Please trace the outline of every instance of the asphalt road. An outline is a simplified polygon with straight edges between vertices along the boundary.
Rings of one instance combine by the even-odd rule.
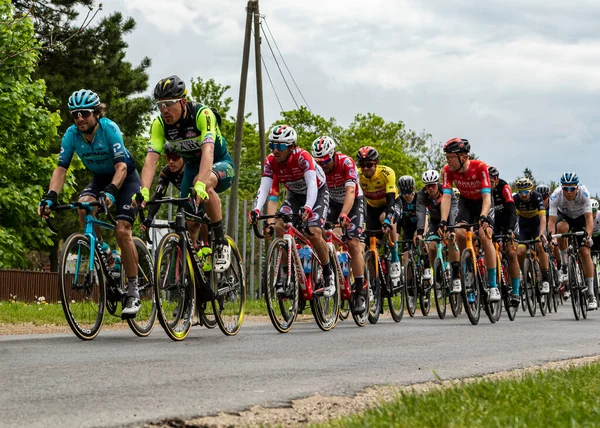
[[[434,313],[426,318],[419,315],[411,319],[406,316],[398,325],[389,318],[381,319],[379,324],[358,329],[351,320],[342,322],[331,332],[321,332],[314,323],[297,323],[288,334],[277,333],[270,323],[247,323],[236,337],[226,337],[217,329],[211,330],[195,327],[185,342],[176,343],[167,338],[159,324],[148,338],[138,338],[128,331],[104,331],[92,342],[82,342],[71,334],[16,336],[0,336],[0,426],[57,426],[66,427],[140,425],[144,422],[174,417],[186,418],[248,408],[256,404],[275,406],[316,393],[341,395],[353,394],[371,385],[411,383],[434,380],[434,372],[442,378],[455,378],[528,366],[545,362],[600,353],[600,312],[594,311],[587,320],[575,321],[570,306],[563,305],[557,314],[532,318],[520,311],[515,322],[509,322],[505,315],[497,324],[491,325],[484,314],[478,326],[472,326],[465,315],[440,321]]]

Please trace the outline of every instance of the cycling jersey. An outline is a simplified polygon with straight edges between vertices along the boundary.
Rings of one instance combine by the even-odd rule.
[[[161,171],[159,177],[159,181],[157,185],[155,193],[152,199],[154,201],[162,198],[166,193],[169,184],[172,183],[179,190],[183,179],[183,166],[180,170],[173,172],[167,164]],[[160,208],[160,205],[150,205],[148,211],[148,217],[153,218],[156,214]]]
[[[214,163],[229,157],[225,139],[222,135],[215,115],[209,107],[196,103],[188,102],[184,116],[175,124],[166,124],[161,116],[156,117],[152,122],[148,147],[148,152],[162,154],[164,143],[168,141],[176,151],[180,153],[186,163],[200,163],[202,145],[207,144],[214,144]]]
[[[515,203],[512,192],[509,185],[503,180],[499,179],[498,183],[493,190],[492,194],[493,198],[493,210],[495,227],[495,231],[497,234],[501,234],[503,229],[509,229],[514,230],[517,222]]]
[[[397,223],[404,228],[416,229],[417,219],[417,194],[410,203],[405,200],[403,195],[400,195],[396,200],[397,205],[400,210],[401,216]]]
[[[265,160],[260,187],[254,204],[254,208],[262,209],[267,197],[273,190],[273,181],[275,180],[279,183],[284,185],[289,192],[300,195],[306,195],[306,205],[312,208],[317,200],[317,191],[326,185],[326,180],[325,175],[321,167],[317,165],[312,156],[304,149],[296,147],[290,153],[285,162],[278,162],[272,153],[268,155]]]
[[[355,197],[362,196],[362,191],[358,183],[357,175],[358,171],[352,158],[340,152],[336,152],[333,157],[334,166],[330,173],[325,173],[331,201],[343,203],[347,187],[355,187]]]
[[[541,215],[546,215],[546,212],[541,194],[533,190],[530,194],[529,200],[522,200],[516,192],[513,196],[515,202],[517,215],[521,218],[531,219],[539,217]]]
[[[417,201],[416,205],[417,217],[417,230],[419,234],[423,234],[427,212],[429,215],[429,223],[436,225],[436,230],[441,220],[442,185],[438,184],[439,193],[438,198],[431,198],[424,187],[417,194]],[[457,199],[453,192],[451,198],[451,206],[448,219],[448,225],[454,225],[457,211]]]
[[[593,232],[593,236],[597,236],[600,235],[600,211],[598,211],[594,219]]]
[[[88,170],[90,170],[94,175],[113,176],[115,172],[114,164],[124,162],[127,166],[128,173],[135,170],[135,161],[124,145],[123,141],[122,134],[117,124],[109,119],[101,117],[98,121],[97,127],[92,143],[85,141],[82,134],[75,125],[69,127],[62,138],[61,149],[58,160],[58,166],[68,169],[74,153],[76,153]]]
[[[452,172],[446,163],[442,171],[443,179],[443,194],[450,194],[453,192],[452,188],[453,183],[459,191],[462,199],[478,200],[482,199],[482,194],[491,194],[491,187],[487,165],[483,162],[479,160],[470,160],[468,169],[464,173],[458,172]]]
[[[590,193],[584,185],[579,185],[574,200],[569,201],[564,197],[562,189],[560,186],[553,192],[550,198],[550,205],[549,216],[556,216],[560,213],[567,217],[574,218],[579,217],[588,212],[592,213]]]
[[[395,199],[398,194],[396,184],[395,172],[389,167],[381,165],[377,165],[376,170],[372,177],[368,178],[363,175],[362,170],[359,171],[359,184],[362,189],[368,205],[375,207],[381,207],[386,206],[386,193],[393,193]]]

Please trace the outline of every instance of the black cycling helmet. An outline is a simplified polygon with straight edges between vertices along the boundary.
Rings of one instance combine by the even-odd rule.
[[[488,169],[488,171],[490,178],[495,177],[499,177],[499,172],[497,168],[493,166],[489,166]]]
[[[536,191],[542,195],[544,197],[548,196],[550,193],[550,188],[549,186],[544,184],[541,184],[536,187]]]
[[[405,193],[414,191],[415,185],[415,181],[413,177],[409,175],[404,175],[399,178],[397,182],[398,187],[401,192],[401,193]]]
[[[177,150],[168,142],[166,142],[163,147],[163,151],[165,155],[167,155],[178,154]]]
[[[445,153],[470,153],[470,142],[466,139],[458,138],[454,138],[447,141],[444,145],[443,149]]]
[[[174,99],[186,97],[187,91],[185,83],[181,78],[176,75],[173,75],[160,80],[156,85],[154,89],[153,95],[155,99]]]
[[[378,151],[374,148],[370,146],[365,146],[360,148],[356,156],[356,158],[357,162],[370,161],[377,161],[379,156]]]

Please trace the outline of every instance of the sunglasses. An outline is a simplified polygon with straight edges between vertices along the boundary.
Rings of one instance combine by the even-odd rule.
[[[359,163],[360,168],[364,168],[368,169],[373,167],[377,164],[374,162],[363,162]]]
[[[331,162],[333,159],[332,157],[328,157],[326,158],[320,158],[316,159],[316,162],[320,165],[325,165]]]
[[[279,151],[283,151],[287,149],[289,147],[288,144],[284,143],[277,143],[271,142],[270,141],[269,146],[272,151],[277,149]]]
[[[428,188],[433,188],[438,186],[438,183],[429,183],[431,184],[426,184],[425,187]]]
[[[529,190],[519,190],[518,193],[518,195],[526,196],[530,194],[531,191]]]
[[[79,109],[81,110],[77,110],[71,111],[71,115],[74,121],[75,120],[81,118],[82,118],[86,119],[90,117],[94,111],[95,110],[89,109]]]
[[[407,191],[405,190],[401,191],[401,194],[404,195],[409,195],[413,193],[414,191],[414,189],[410,189],[412,190],[407,190]]]
[[[177,161],[182,158],[181,157],[179,154],[167,154],[166,157],[168,161]]]
[[[155,102],[159,110],[166,108],[169,108],[181,101],[181,99],[170,99],[166,100],[160,100]]]
[[[572,192],[576,190],[577,190],[577,186],[562,186],[562,190],[568,192]]]

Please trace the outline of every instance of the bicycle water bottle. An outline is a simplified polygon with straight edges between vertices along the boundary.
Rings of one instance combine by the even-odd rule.
[[[306,245],[305,246],[299,249],[298,251],[302,261],[305,274],[310,274],[312,270],[311,259],[312,253],[312,249],[310,246]]]
[[[103,241],[100,246],[101,251],[103,252],[106,258],[109,265],[110,266],[112,266],[114,262],[112,254],[109,245],[105,242]]]
[[[114,263],[111,274],[115,278],[116,278],[120,277],[121,273],[121,256],[120,252],[116,249],[111,250],[111,255],[113,259]]]
[[[349,275],[348,262],[348,254],[345,252],[338,252],[337,254],[338,258],[342,271],[342,273],[345,277]]]
[[[209,246],[203,246],[198,250],[197,254],[199,258],[203,263],[202,269],[206,272],[210,271],[212,268],[212,248]]]

